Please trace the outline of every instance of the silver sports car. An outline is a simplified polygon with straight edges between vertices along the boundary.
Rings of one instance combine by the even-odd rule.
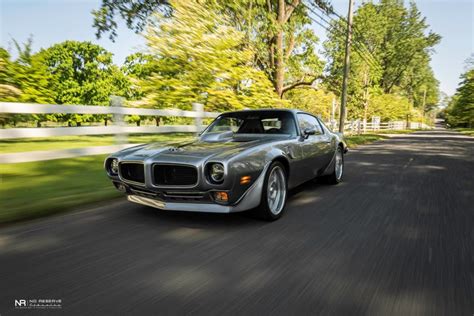
[[[251,210],[267,221],[278,219],[283,213],[286,203],[288,190],[317,177],[323,178],[327,183],[336,184],[342,181],[344,169],[344,154],[348,150],[341,134],[332,132],[316,117],[308,113],[296,110],[273,110],[250,110],[225,113],[217,117],[200,135],[195,141],[164,146],[160,144],[146,144],[126,149],[113,154],[106,158],[105,167],[107,174],[116,188],[126,194],[129,201],[165,210],[225,213],[237,212]]]

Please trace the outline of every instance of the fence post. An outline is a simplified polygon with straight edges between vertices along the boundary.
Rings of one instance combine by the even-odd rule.
[[[119,96],[115,96],[113,94],[110,98],[110,106],[117,107],[123,107],[124,103],[124,98]],[[115,142],[118,144],[126,144],[127,142],[127,134],[123,133],[119,133],[115,135]],[[114,124],[118,125],[119,126],[125,126],[125,123],[123,118],[124,116],[123,114],[119,114],[115,113],[113,116]]]
[[[197,131],[197,135],[198,134],[201,132],[202,128],[202,119],[204,116],[204,105],[199,103],[192,103],[192,105],[193,111],[198,112],[198,115],[194,120]]]

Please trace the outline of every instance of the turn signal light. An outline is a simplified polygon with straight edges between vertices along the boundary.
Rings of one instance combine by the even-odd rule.
[[[240,184],[243,185],[250,183],[251,179],[251,176],[242,176],[240,180]]]
[[[215,192],[214,194],[214,198],[218,201],[223,202],[227,202],[228,200],[228,193],[226,192]]]

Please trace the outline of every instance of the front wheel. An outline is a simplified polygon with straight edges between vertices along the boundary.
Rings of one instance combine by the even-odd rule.
[[[344,167],[344,160],[343,151],[342,149],[339,145],[336,150],[335,157],[334,169],[333,172],[326,177],[327,183],[332,184],[336,184],[340,183],[343,179]]]
[[[284,167],[281,163],[276,161],[271,164],[267,171],[265,177],[260,206],[256,210],[257,214],[263,219],[269,221],[274,221],[282,216],[286,204],[287,194],[287,184],[286,171]]]

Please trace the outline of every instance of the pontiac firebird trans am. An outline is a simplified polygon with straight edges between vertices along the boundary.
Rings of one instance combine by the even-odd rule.
[[[105,167],[107,174],[116,188],[126,194],[129,201],[165,210],[228,213],[252,210],[265,220],[276,220],[282,215],[286,203],[288,190],[317,177],[324,178],[328,184],[336,184],[342,181],[344,168],[344,154],[348,150],[341,134],[332,132],[316,116],[297,110],[274,110],[250,110],[225,113],[217,117],[200,135],[195,141],[165,146],[158,144],[141,145],[120,151],[106,158]]]

